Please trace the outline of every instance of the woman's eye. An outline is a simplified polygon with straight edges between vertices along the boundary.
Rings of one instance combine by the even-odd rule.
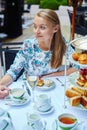
[[[39,27],[44,30],[45,29],[47,28],[44,26]]]
[[[34,24],[34,29],[36,29],[37,28]]]

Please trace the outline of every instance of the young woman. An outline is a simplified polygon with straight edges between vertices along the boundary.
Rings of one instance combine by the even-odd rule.
[[[28,75],[35,75],[45,77],[53,76],[64,75],[64,71],[62,71],[62,65],[63,57],[65,54],[67,47],[68,41],[66,41],[63,37],[61,33],[60,22],[57,14],[52,10],[48,9],[44,9],[37,13],[34,19],[34,30],[35,38],[31,39],[26,39],[24,42],[24,43],[19,51],[16,56],[14,62],[11,66],[9,70],[7,72],[5,76],[1,79],[0,84],[0,98],[3,98],[9,94],[9,89],[7,86],[11,84],[17,77],[22,69],[24,68],[24,76],[27,72]],[[67,75],[76,70],[74,68],[71,68],[67,69]]]

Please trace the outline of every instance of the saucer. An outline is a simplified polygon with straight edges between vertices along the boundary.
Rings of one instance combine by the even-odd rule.
[[[75,125],[75,127],[69,130],[84,130],[84,125],[82,123],[80,124]],[[57,121],[55,120],[52,125],[52,129],[55,130],[64,130],[57,125],[59,124],[55,122]]]
[[[26,123],[23,128],[23,130],[35,130],[37,129],[33,129],[30,125],[29,127]],[[39,130],[47,130],[45,126],[44,125],[42,129]]]
[[[47,111],[42,112],[44,111],[39,111],[37,108],[37,112],[40,114],[44,114],[43,115],[52,113],[54,111],[54,107],[52,105],[51,108]]]
[[[10,96],[6,97],[5,100],[4,100],[6,105],[15,106],[19,106],[27,104],[30,100],[31,99],[29,95],[26,93],[25,93],[22,100],[16,101],[15,101],[10,98]]]

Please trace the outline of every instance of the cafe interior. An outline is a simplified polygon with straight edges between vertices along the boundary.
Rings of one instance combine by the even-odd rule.
[[[78,60],[73,57],[73,56],[68,59],[65,56],[64,63],[64,67],[65,72],[63,76],[51,77],[47,79],[43,79],[42,85],[35,84],[34,94],[29,82],[25,80],[20,80],[16,81],[10,85],[11,90],[10,94],[11,96],[4,99],[0,99],[0,130],[87,130],[87,0],[67,0],[67,6],[61,5],[54,11],[58,14],[61,24],[62,32],[70,43],[74,50],[82,54],[86,53],[86,64],[80,64]],[[34,15],[40,10],[39,5],[26,4],[24,0],[0,0],[0,79],[4,76],[10,65],[12,64],[15,57],[23,42],[27,38],[34,38],[33,31],[33,23]],[[67,76],[66,72],[67,70],[67,65],[69,61],[74,64],[79,65],[81,69],[77,72],[72,73],[71,75]],[[21,88],[23,98],[22,96],[21,100],[14,99],[13,94],[15,94],[15,85],[18,92],[19,88]],[[71,119],[75,121],[70,125],[69,123],[61,123],[60,118],[65,116],[65,121],[67,117]],[[78,78],[85,81],[84,85],[77,85]],[[40,110],[38,110],[38,106],[41,102]],[[44,108],[43,102],[48,105]],[[32,101],[32,94],[35,97]],[[48,110],[44,110],[48,107]],[[12,88],[14,89],[12,92]],[[78,53],[73,53],[76,54]]]

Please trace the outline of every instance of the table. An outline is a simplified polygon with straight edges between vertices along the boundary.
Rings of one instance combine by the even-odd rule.
[[[64,98],[65,100],[64,91],[64,87],[62,86],[61,85],[59,81],[54,77],[53,77],[49,79],[52,79],[55,83],[55,88],[51,89],[48,91],[41,91],[37,89],[35,91],[35,95],[38,94],[45,93],[49,95],[50,96],[51,96],[52,103],[54,107],[55,110],[53,112],[46,115],[40,115],[43,120],[47,121],[47,129],[45,130],[54,130],[53,125],[54,120],[57,119],[58,115],[62,114],[60,113],[64,113],[66,112],[74,114],[79,120],[80,121],[87,119],[87,111],[80,110],[69,106],[66,107],[68,108],[63,107],[64,105]],[[0,107],[3,108],[9,112],[11,116],[14,127],[15,125],[15,130],[27,130],[25,129],[26,121],[27,121],[26,118],[26,113],[29,112],[34,112],[32,111],[36,112],[35,107],[34,110],[31,106],[31,102],[29,102],[29,103],[22,106],[10,106],[5,104],[4,100],[0,100]],[[21,80],[18,81],[13,83],[10,87],[21,87],[23,83],[23,81],[19,81]],[[67,85],[69,85],[68,79],[65,80],[64,76],[59,76],[58,78],[63,82],[67,81]],[[87,128],[86,126],[86,129],[79,128],[81,129],[78,130],[87,130]],[[85,125],[87,126],[87,124]]]

